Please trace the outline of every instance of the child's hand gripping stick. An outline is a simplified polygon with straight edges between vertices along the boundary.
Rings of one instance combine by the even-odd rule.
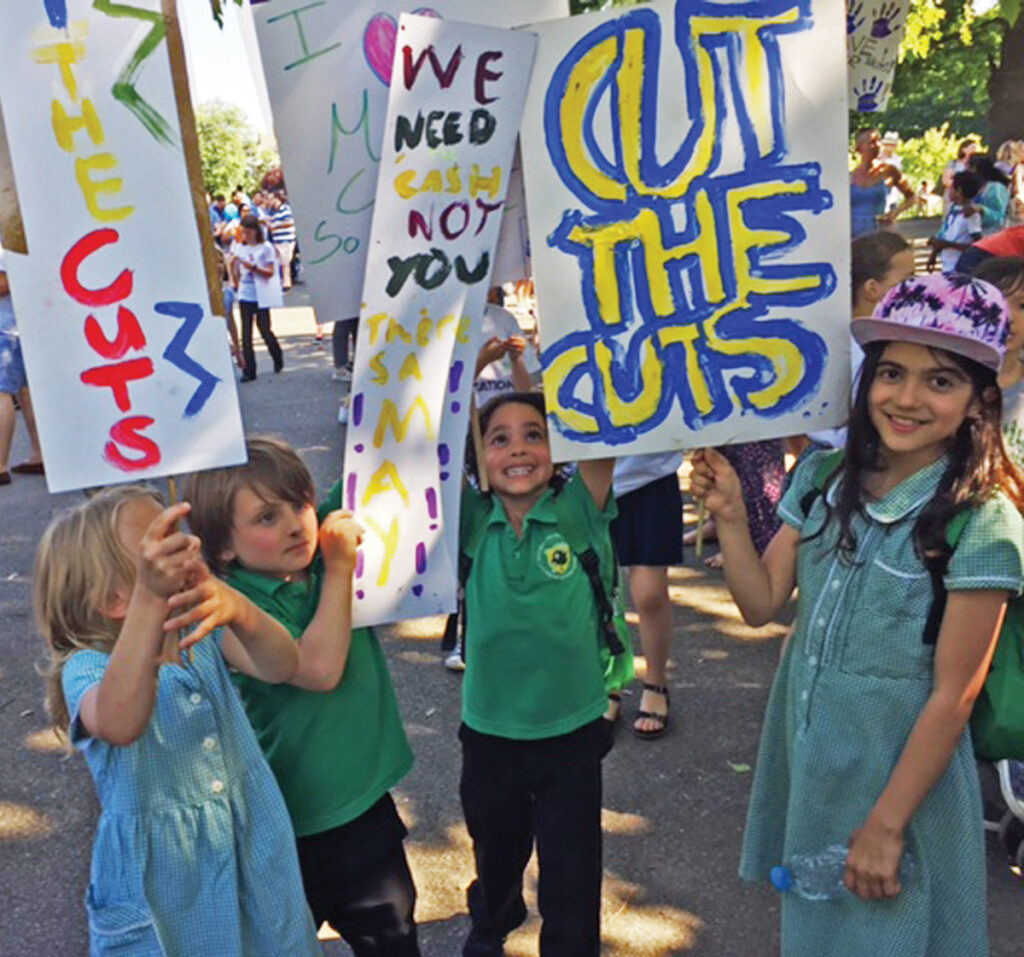
[[[179,521],[188,514],[190,507],[187,503],[179,503],[166,509],[157,516],[144,532],[140,543],[137,561],[137,586],[163,599],[169,599],[186,587],[194,563],[198,560],[200,545],[198,538],[181,532],[178,528]],[[166,642],[164,650],[165,660],[181,664],[179,644]]]
[[[179,647],[191,653],[191,648],[219,627],[228,626],[239,620],[248,608],[248,603],[237,591],[213,575],[202,560],[197,555],[189,565],[190,587],[170,597],[168,601],[168,608],[175,615],[164,623],[164,630],[169,633],[177,631],[179,636]]]
[[[328,514],[320,526],[319,535],[319,544],[324,565],[326,571],[338,571],[346,575],[351,575],[356,565],[358,548],[362,541],[364,530],[362,526],[352,518],[352,513],[346,510],[337,510]]]
[[[725,456],[713,448],[707,448],[694,454],[692,461],[691,484],[692,493],[705,509],[723,523],[746,521],[746,514],[741,485],[737,474]]]

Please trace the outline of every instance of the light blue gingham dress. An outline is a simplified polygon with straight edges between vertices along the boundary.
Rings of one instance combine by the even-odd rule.
[[[302,887],[293,832],[282,796],[249,725],[222,656],[220,631],[194,646],[194,663],[160,668],[157,703],[145,733],[129,746],[114,746],[87,735],[77,715],[83,694],[103,678],[110,656],[92,649],[75,653],[65,664],[62,681],[71,717],[71,739],[87,760],[102,807],[94,845],[88,899],[91,954],[181,957],[200,955],[267,957],[322,954]]]
[[[932,601],[932,580],[913,548],[913,525],[933,496],[947,461],[941,460],[913,474],[853,520],[857,548],[854,563],[840,561],[835,551],[836,521],[822,535],[799,545],[797,580],[800,588],[796,630],[777,671],[765,716],[742,854],[740,875],[750,881],[766,881],[773,866],[847,841],[863,823],[883,790],[933,686],[934,647],[922,643],[925,620]],[[969,734],[965,731],[947,768],[921,804],[905,831],[905,848],[917,858],[918,870],[898,897],[872,902],[848,893],[833,901],[813,902],[786,893],[782,900],[782,941],[784,957],[983,957],[987,952],[984,838],[979,787]],[[974,511],[951,558],[944,578],[947,590],[995,589],[1017,594],[1022,586],[1024,523],[1009,500],[997,495]],[[785,522],[812,537],[825,523],[825,501],[818,495],[805,521],[800,505],[826,452],[814,453],[799,465],[778,511]]]

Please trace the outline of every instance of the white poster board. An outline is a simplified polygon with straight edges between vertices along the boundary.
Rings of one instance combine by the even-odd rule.
[[[691,0],[660,0],[651,4],[536,26],[540,41],[521,134],[551,444],[556,460],[642,453],[795,434],[841,422],[849,387],[849,273],[845,45],[843,6],[831,0],[716,6]]]
[[[849,96],[850,108],[863,113],[885,111],[891,92],[901,44],[905,31],[911,0],[886,0],[880,3],[869,3],[865,0],[848,0],[847,25]]]
[[[503,28],[568,15],[568,0],[428,0],[422,5],[390,0],[264,0],[252,4],[291,207],[294,212],[307,290],[321,322],[358,316],[377,178],[398,15],[404,11]]]
[[[353,619],[356,625],[371,625],[454,610],[461,461],[478,340],[479,318],[484,310],[520,118],[536,42],[535,35],[402,14],[395,51],[396,77],[389,100],[355,359],[345,457],[344,503],[366,529],[356,573]]]
[[[51,492],[146,479],[245,461],[244,439],[224,320],[213,316],[181,138],[165,29],[158,0],[105,14],[88,0],[53,0],[47,3],[5,4],[0,35],[0,94],[30,255],[7,254],[6,260]]]

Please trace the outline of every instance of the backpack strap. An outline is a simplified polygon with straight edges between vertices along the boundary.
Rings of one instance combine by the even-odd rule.
[[[823,495],[829,482],[842,466],[845,456],[845,449],[835,449],[822,457],[815,471],[811,488],[801,497],[799,505],[802,517],[806,520],[816,500]]]
[[[467,630],[467,606],[465,596],[465,587],[471,572],[474,558],[488,521],[490,513],[490,500],[474,490],[472,494],[463,494],[460,510],[459,552],[457,565],[458,583],[457,608],[453,622],[450,616],[442,642],[442,650],[449,650],[458,644],[464,662],[467,656],[466,638]]]
[[[948,559],[942,564],[932,563],[928,568],[931,580],[933,596],[922,638],[923,642],[928,645],[936,645],[947,600],[947,591],[944,584],[944,576],[948,566]],[[972,515],[971,509],[964,509],[954,515],[947,524],[945,538],[951,550],[949,558],[955,550],[962,534]]]
[[[588,579],[592,590],[602,636],[612,656],[622,655],[626,651],[615,625],[615,610],[605,582],[600,556],[590,540],[582,505],[576,500],[565,495],[564,490],[555,496],[553,504],[558,516],[558,529],[562,533]],[[618,586],[618,564],[613,558],[611,562],[612,569],[610,583],[613,595]]]

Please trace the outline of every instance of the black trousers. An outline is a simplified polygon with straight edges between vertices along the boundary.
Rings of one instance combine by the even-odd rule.
[[[315,835],[297,838],[298,854],[305,892],[317,927],[325,920],[345,939],[357,957],[420,957],[414,914],[416,891],[402,844],[407,833],[389,793],[384,795],[377,803],[352,822]]]
[[[515,740],[477,733],[463,724],[459,733],[464,755],[460,791],[467,826],[473,843],[477,877],[467,892],[472,928],[462,953],[467,957],[502,956],[504,937],[526,919],[526,909],[522,895],[524,871],[536,840],[539,863],[538,905],[542,919],[540,957],[598,957],[600,950],[600,911],[602,874],[601,817],[602,789],[601,760],[608,746],[602,718],[568,734],[540,740]]]
[[[275,371],[279,371],[283,366],[283,357],[281,347],[272,331],[269,309],[259,309],[256,302],[240,300],[239,303],[242,327],[242,345],[245,376],[256,377],[256,364],[253,346],[253,323],[254,319],[264,342],[272,358]]]

